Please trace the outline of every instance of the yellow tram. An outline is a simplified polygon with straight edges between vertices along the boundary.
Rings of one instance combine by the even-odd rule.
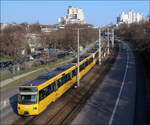
[[[18,98],[18,104],[17,106],[18,114],[21,115],[27,116],[32,115],[37,115],[46,109],[46,107],[52,102],[56,102],[54,101],[66,92],[66,91],[76,84],[77,80],[77,59],[76,59],[70,64],[58,67],[54,70],[49,73],[40,75],[35,79],[32,81],[27,83],[23,86],[21,86],[19,87]],[[98,60],[99,53],[97,49],[96,48],[93,52],[86,55],[80,57],[80,65],[79,63],[80,69],[80,79],[95,65]]]

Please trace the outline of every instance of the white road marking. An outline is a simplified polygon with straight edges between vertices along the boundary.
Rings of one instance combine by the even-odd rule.
[[[123,79],[122,83],[118,96],[115,106],[112,113],[111,117],[109,121],[109,125],[112,125],[112,122],[113,120],[118,106],[121,94],[124,86],[127,72],[128,66],[129,55],[127,51],[127,59],[126,68]]]

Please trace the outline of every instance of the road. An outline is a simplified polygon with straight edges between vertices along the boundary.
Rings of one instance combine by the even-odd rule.
[[[113,66],[107,75],[104,79],[104,80],[98,88],[93,95],[87,102],[87,103],[80,112],[75,118],[72,123],[72,125],[126,125],[146,125],[148,124],[147,120],[146,103],[146,97],[143,78],[144,77],[139,74],[142,74],[141,68],[137,55],[135,55],[130,47],[126,44],[122,43],[121,45],[120,43],[120,48],[118,56]]]

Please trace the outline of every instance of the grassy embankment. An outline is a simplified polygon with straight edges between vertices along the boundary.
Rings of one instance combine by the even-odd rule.
[[[71,58],[73,56],[71,55],[67,56],[63,57],[65,58],[58,59],[55,61],[48,64],[43,65],[36,67],[34,66],[28,69],[21,71],[11,74],[9,74],[5,76],[2,78],[1,77],[1,81],[3,78],[3,80],[14,77],[15,76],[25,73],[35,70],[39,69],[41,69],[31,74],[21,78],[15,81],[8,84],[3,87],[0,88],[0,92],[4,91],[20,83],[25,82],[29,79],[31,79],[44,72],[48,71],[48,70],[53,68],[57,66],[62,62]]]

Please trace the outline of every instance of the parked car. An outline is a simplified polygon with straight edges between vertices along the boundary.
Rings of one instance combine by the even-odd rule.
[[[35,59],[31,56],[29,56],[30,61],[31,60],[33,60]]]
[[[18,58],[17,60],[16,58],[16,62],[20,64],[24,62],[24,59],[22,58]]]
[[[11,66],[9,65],[13,65],[12,61],[6,61],[4,62],[0,62],[0,68],[5,68]]]
[[[65,56],[65,55],[64,51],[63,53],[59,53],[57,54],[57,58],[61,58]]]
[[[69,55],[71,54],[67,51],[66,50],[65,55]]]
[[[30,59],[29,57],[25,57],[24,60],[25,61],[27,62],[31,60]]]
[[[39,58],[38,54],[35,54],[31,56],[35,59],[38,59]]]
[[[44,57],[44,53],[38,53],[37,56],[40,57]]]
[[[0,62],[0,68],[4,68],[4,62]]]
[[[45,56],[48,56],[50,54],[46,53],[45,52]]]

